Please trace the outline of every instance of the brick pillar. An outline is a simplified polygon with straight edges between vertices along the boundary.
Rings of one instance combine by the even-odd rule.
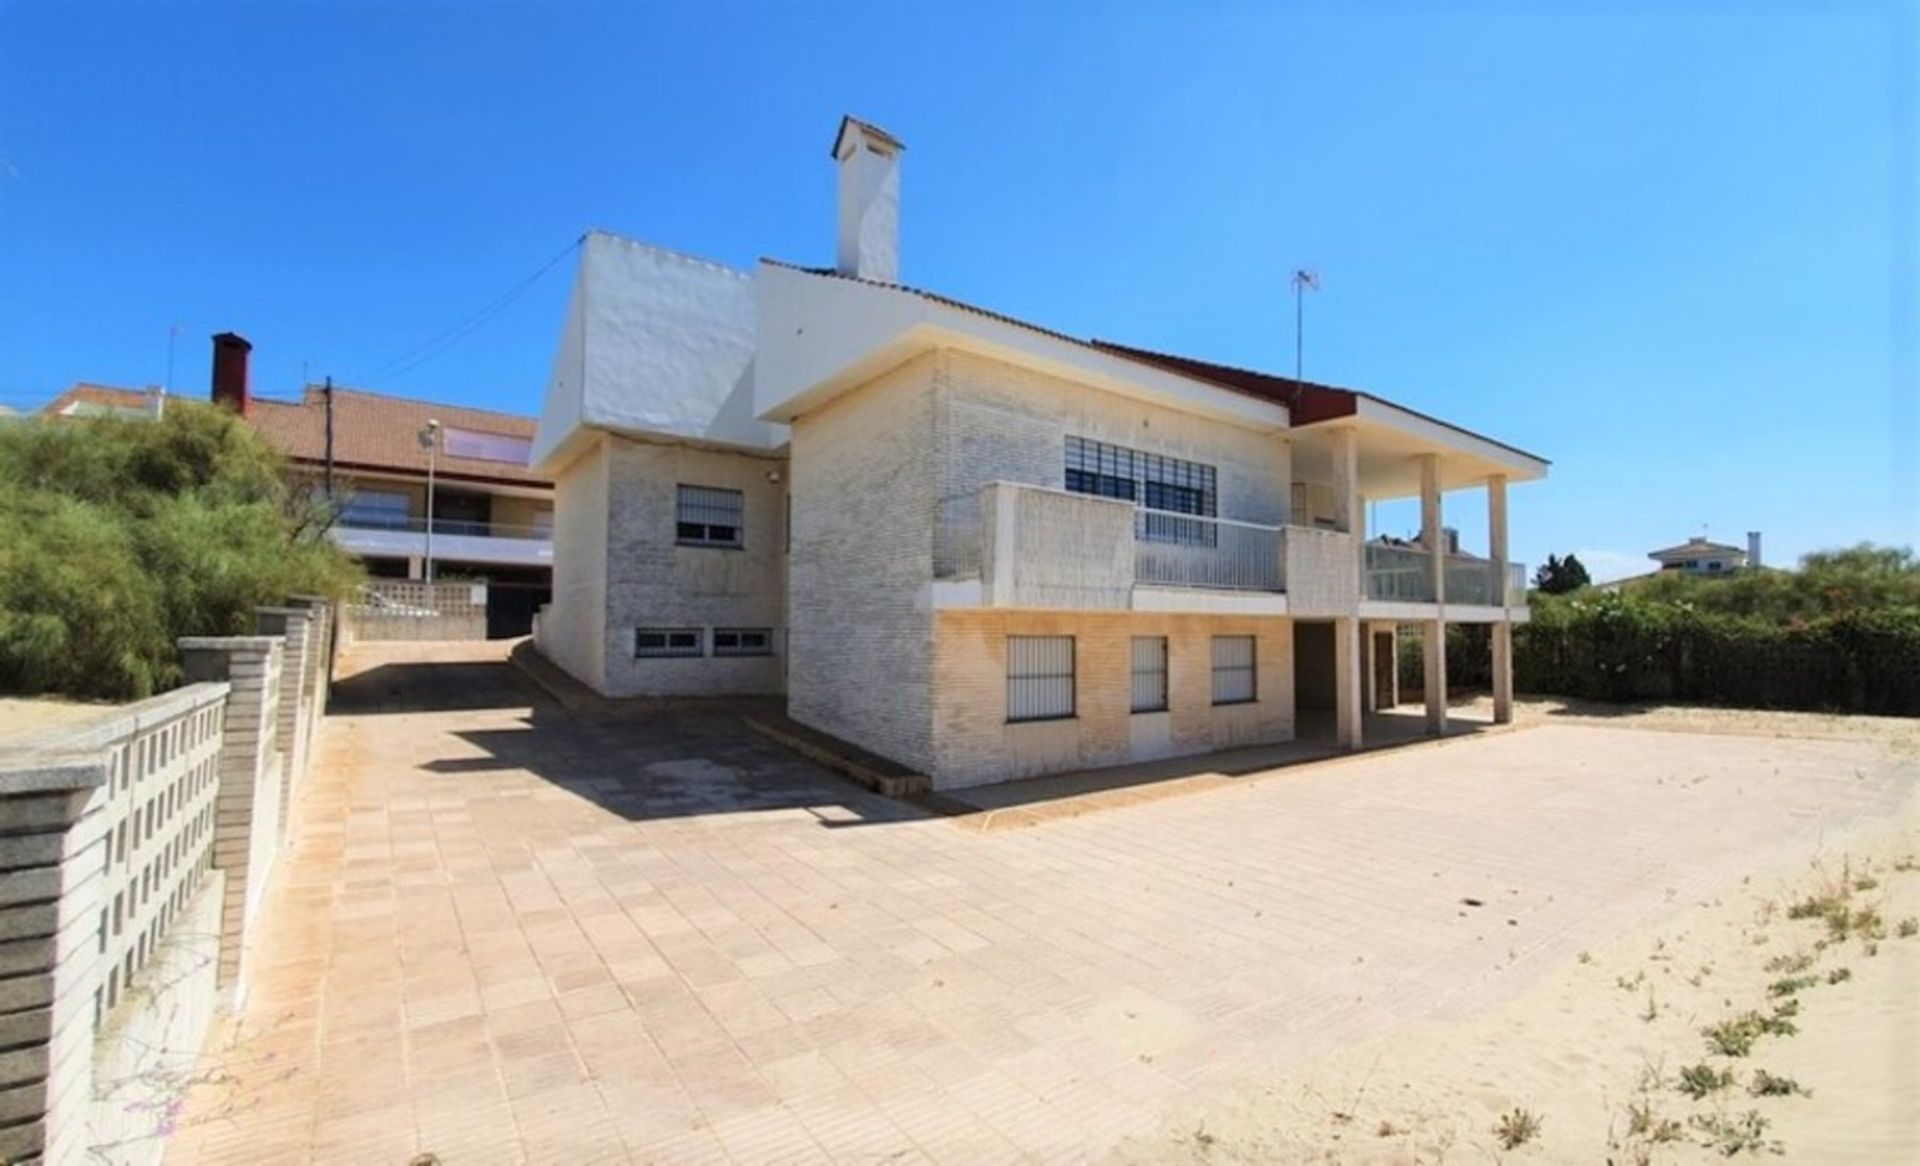
[[[244,949],[248,925],[257,909],[278,846],[280,813],[278,803],[281,784],[277,737],[283,641],[273,636],[184,638],[178,641],[188,681],[226,681],[231,687],[219,764],[219,789],[215,805],[214,866],[226,873],[218,984],[233,991],[236,1006],[244,999],[249,955]]]
[[[106,767],[99,763],[50,763],[28,760],[0,762],[0,1001],[0,1123],[0,1162],[38,1160],[54,1165],[85,1160],[91,1099],[102,884]]]
[[[263,607],[256,610],[256,629],[263,635],[277,636],[283,640],[282,665],[276,736],[282,771],[277,828],[284,837],[292,797],[307,772],[313,725],[308,714],[315,696],[312,665],[316,639],[315,612],[305,607]]]
[[[324,597],[307,595],[293,595],[287,605],[305,607],[315,614],[316,626],[313,668],[315,696],[310,711],[311,726],[308,740],[315,741],[330,695],[331,679],[338,648],[338,604]]]

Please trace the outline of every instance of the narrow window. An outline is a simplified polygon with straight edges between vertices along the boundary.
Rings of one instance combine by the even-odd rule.
[[[772,654],[770,629],[748,629],[716,628],[713,633],[713,656],[767,656]]]
[[[682,545],[733,548],[742,548],[743,495],[741,491],[688,485],[678,485],[676,516],[676,541]]]
[[[1212,640],[1212,692],[1214,705],[1222,705],[1251,702],[1256,699],[1255,664],[1255,638],[1251,636],[1214,636]]]
[[[1168,707],[1168,650],[1166,637],[1133,637],[1131,643],[1131,711],[1137,713],[1165,711]]]
[[[698,657],[704,655],[702,629],[641,628],[636,630],[635,655],[641,658]]]
[[[1010,636],[1007,640],[1007,695],[1008,721],[1013,722],[1070,718],[1075,715],[1075,640],[1069,636]]]

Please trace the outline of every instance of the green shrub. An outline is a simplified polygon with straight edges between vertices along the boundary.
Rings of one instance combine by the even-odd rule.
[[[222,409],[174,401],[161,421],[103,418],[80,421],[29,420],[0,425],[0,691],[117,699],[141,698],[178,681],[176,639],[181,636],[239,634],[253,630],[254,609],[298,593],[341,594],[357,579],[357,567],[326,538],[326,514],[288,485],[281,458],[249,427]]]

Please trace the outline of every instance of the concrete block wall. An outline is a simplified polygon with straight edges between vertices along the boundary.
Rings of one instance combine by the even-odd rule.
[[[246,927],[256,915],[279,848],[282,786],[278,740],[283,641],[273,636],[248,637],[186,638],[180,641],[183,667],[190,681],[225,681],[232,687],[226,710],[226,729],[220,755],[213,862],[226,876],[219,983],[233,991],[236,1001],[245,999],[247,960]]]
[[[1294,732],[1292,622],[1286,618],[1103,612],[1057,612],[955,609],[938,612],[935,622],[933,679],[934,763],[926,770],[937,788],[958,788],[1054,772],[1290,740]],[[1021,723],[1007,722],[1006,639],[1014,635],[1074,636],[1076,716],[1069,719]],[[1256,637],[1256,701],[1243,704],[1212,704],[1212,636],[1249,635]],[[1131,713],[1131,638],[1163,635],[1168,641],[1168,711],[1161,713]]]
[[[276,727],[276,750],[280,765],[281,787],[278,793],[278,830],[284,833],[292,797],[291,783],[296,775],[306,773],[313,726],[309,712],[316,697],[314,677],[320,630],[316,612],[306,607],[260,608],[255,619],[258,633],[283,639],[282,665]]]
[[[607,442],[606,615],[600,652],[604,669],[603,693],[618,697],[645,695],[769,694],[783,691],[787,555],[786,520],[786,460],[782,457],[611,437]],[[741,548],[680,545],[677,540],[677,501],[680,484],[738,491],[743,495]],[[686,658],[637,658],[634,633],[641,628],[698,628],[703,634],[704,655]],[[772,656],[714,656],[711,636],[715,628],[767,629],[771,632]]]

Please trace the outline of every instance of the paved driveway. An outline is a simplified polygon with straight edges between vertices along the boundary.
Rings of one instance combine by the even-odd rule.
[[[1739,878],[1783,844],[1898,803],[1913,777],[1862,744],[1643,732],[1584,722],[1478,737],[1245,779],[1194,794],[986,834],[864,793],[705,711],[602,719],[560,712],[496,658],[463,663],[376,665],[343,685],[291,849],[269,890],[255,985],[245,1012],[215,1039],[173,1149],[176,1162],[400,1162],[428,1150],[445,1163],[1081,1160],[1157,1123],[1161,1108],[1399,1023],[1480,1008],[1514,994],[1538,971],[1682,898]]]

